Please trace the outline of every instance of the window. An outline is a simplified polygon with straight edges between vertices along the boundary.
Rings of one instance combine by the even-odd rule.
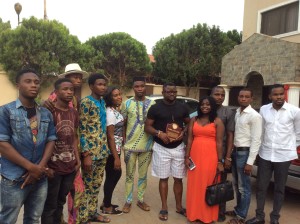
[[[268,11],[262,12],[261,17],[261,33],[264,34],[272,36],[291,32],[299,30],[298,29],[298,25],[299,5],[299,1],[297,1]]]

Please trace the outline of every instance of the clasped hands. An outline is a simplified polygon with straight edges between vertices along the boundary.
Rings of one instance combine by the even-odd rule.
[[[159,136],[157,137],[159,138],[165,143],[163,144],[168,144],[173,142],[180,141],[182,140],[184,135],[184,131],[182,131],[179,136],[175,139],[170,139],[165,132],[160,132]]]
[[[21,188],[22,190],[26,185],[30,184],[34,184],[37,181],[41,179],[41,178],[46,176],[52,178],[54,175],[54,170],[51,169],[40,165],[38,164],[31,164],[27,171],[22,177],[23,179],[24,177],[24,182],[22,183]]]

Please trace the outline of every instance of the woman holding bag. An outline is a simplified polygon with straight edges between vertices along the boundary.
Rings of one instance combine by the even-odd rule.
[[[217,116],[217,108],[214,98],[207,96],[200,99],[199,105],[197,110],[198,115],[190,121],[188,133],[188,140],[186,148],[185,163],[188,168],[191,162],[189,158],[194,162],[195,168],[188,171],[187,182],[187,197],[186,201],[187,207],[187,217],[189,221],[195,221],[199,220],[204,223],[212,223],[218,219],[218,205],[212,206],[207,205],[205,198],[206,188],[213,183],[217,171],[223,171],[224,169],[222,161],[222,143],[224,132],[224,126],[222,121]]]

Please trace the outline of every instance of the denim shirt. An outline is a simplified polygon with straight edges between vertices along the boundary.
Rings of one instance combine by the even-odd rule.
[[[34,145],[32,132],[29,119],[27,117],[27,112],[19,99],[7,104],[0,107],[0,141],[10,143],[19,154],[28,160],[37,165],[41,160],[44,152],[45,146],[47,142],[56,140],[56,133],[52,116],[50,112],[45,108],[37,106],[37,112],[38,130],[37,141]],[[2,156],[0,159],[0,173],[6,178],[12,180],[22,180],[22,176],[27,172],[23,167],[19,166],[7,159]]]

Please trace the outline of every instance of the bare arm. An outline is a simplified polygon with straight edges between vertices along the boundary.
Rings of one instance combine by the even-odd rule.
[[[216,129],[216,142],[217,150],[218,160],[222,160],[222,156],[223,152],[222,148],[222,144],[224,133],[224,125],[222,121],[218,118],[217,117],[215,121]],[[219,171],[223,171],[224,169],[223,164],[220,162],[218,162],[218,169]]]
[[[115,130],[114,125],[111,125],[107,126],[107,135],[108,145],[111,152],[114,158],[114,169],[121,169],[121,162],[119,157],[118,154],[116,147],[114,136],[114,132]]]
[[[51,141],[46,143],[44,153],[42,159],[39,164],[40,165],[44,167],[46,167],[48,162],[51,157],[53,153],[55,142],[56,141]]]
[[[189,160],[191,147],[193,140],[193,134],[192,129],[193,131],[193,125],[196,120],[196,119],[194,116],[190,121],[188,127],[187,125],[188,129],[187,135],[188,133],[187,142],[185,156],[185,165],[188,167],[190,164]]]
[[[81,165],[81,161],[80,158],[78,144],[79,146],[79,138],[77,132],[75,132],[74,135],[74,140],[75,138],[74,145],[74,150],[76,162],[76,166],[75,170],[78,171]]]
[[[230,169],[231,165],[231,155],[233,147],[233,142],[234,132],[231,131],[227,131],[226,134],[226,139],[227,143],[225,159],[224,164],[226,169]]]
[[[153,136],[156,136],[160,139],[166,144],[168,144],[170,141],[166,133],[160,130],[156,130],[153,126],[154,122],[155,121],[149,118],[147,118],[145,122],[145,124],[144,131],[149,134]]]

